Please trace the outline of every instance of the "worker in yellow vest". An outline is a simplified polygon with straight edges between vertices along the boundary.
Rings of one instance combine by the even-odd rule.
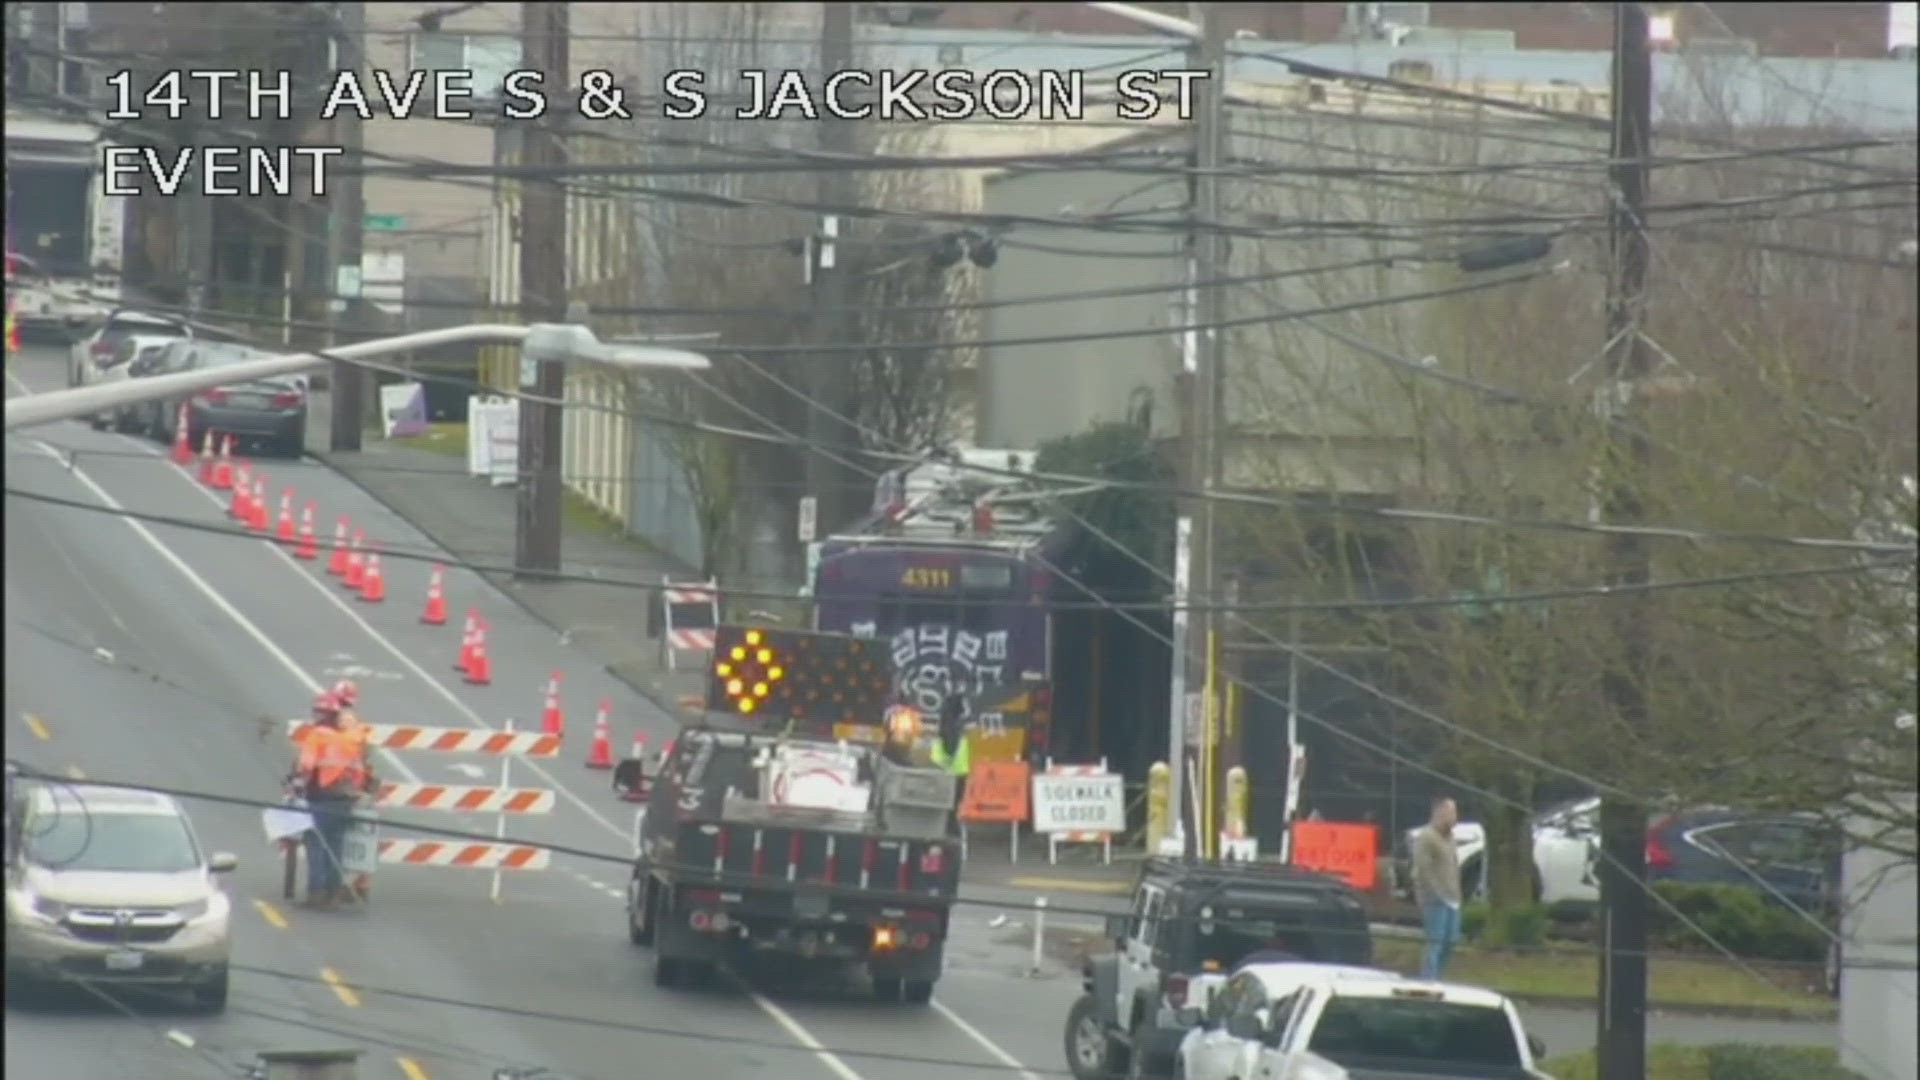
[[[956,693],[949,696],[942,706],[940,723],[932,741],[930,756],[932,765],[948,772],[956,778],[956,811],[964,797],[965,788],[971,768],[971,753],[968,726],[964,721],[964,700]]]

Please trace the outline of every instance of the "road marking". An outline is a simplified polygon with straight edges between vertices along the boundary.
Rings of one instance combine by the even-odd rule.
[[[68,765],[65,771],[68,777],[73,780],[79,781],[83,781],[87,779],[86,774],[78,766]]]
[[[251,902],[264,920],[277,929],[284,930],[289,929],[289,923],[285,916],[273,905],[264,899],[255,899]]]
[[[478,715],[450,689],[391,640],[372,626],[323,580],[311,575],[278,543],[261,542],[280,557],[286,566],[323,596],[372,640],[445,700],[475,728],[499,730]],[[122,520],[239,627],[315,694],[323,687],[243,613],[153,533],[145,523],[123,515]],[[750,1000],[840,1080],[865,1080],[780,1006],[756,991],[748,990]],[[533,759],[523,762],[593,821],[630,843],[631,835]],[[74,465],[67,470],[110,509],[124,515],[127,509],[86,472]],[[128,437],[122,437],[153,458],[164,461],[191,486],[219,508],[224,507],[217,495],[202,486],[190,471],[173,465],[158,453]],[[961,1029],[1002,1061],[1018,1061],[969,1025]],[[322,976],[348,1006],[357,1006],[360,998],[324,968]],[[383,759],[412,784],[421,780],[394,754],[379,747]],[[966,1022],[942,1009],[942,1014],[958,1026]],[[355,483],[335,471],[335,475],[370,497]],[[56,453],[47,443],[35,442],[44,452]],[[32,390],[9,372],[24,393]]]
[[[220,611],[295,677],[310,693],[318,694],[324,687],[244,614],[151,531],[145,523],[123,515],[120,519],[194,586]],[[105,507],[122,515],[127,514],[126,508],[86,472],[76,466],[68,470],[68,474],[87,487]],[[400,759],[384,748],[378,748],[383,760],[410,783],[420,783],[419,777]]]
[[[408,1080],[431,1080],[430,1076],[418,1062],[408,1057],[403,1056],[396,1059],[399,1068]]]
[[[1132,893],[1131,883],[1090,881],[1065,878],[1031,877],[1012,877],[1007,882],[1010,887],[1038,892],[1060,891],[1110,895],[1122,895]]]
[[[49,729],[40,718],[32,714],[22,714],[23,721],[36,738],[42,741],[50,741],[51,737]]]
[[[808,1029],[803,1026],[780,1006],[758,992],[741,984],[752,1001],[792,1038],[804,1048],[813,1054],[815,1058],[840,1080],[865,1080],[856,1072],[843,1060],[817,1040]]]
[[[342,1003],[348,1007],[360,1007],[361,999],[354,989],[348,985],[340,975],[331,968],[321,968],[320,973],[321,979],[330,987]]]
[[[964,1034],[1010,1070],[1015,1070],[1022,1080],[1038,1080],[1037,1076],[1017,1059],[940,1001],[933,999],[930,1003],[935,1010]]]

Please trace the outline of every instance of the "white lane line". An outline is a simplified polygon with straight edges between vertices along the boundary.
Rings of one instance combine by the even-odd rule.
[[[180,557],[164,544],[143,522],[123,516],[121,520],[199,591],[219,610],[300,682],[309,693],[317,694],[324,688],[275,642]],[[101,504],[124,516],[127,509],[88,474],[76,466],[69,468],[68,473],[91,491]],[[402,761],[381,747],[382,758],[410,783],[420,783],[419,779]],[[52,451],[45,443],[36,443]]]
[[[370,624],[332,589],[311,575],[277,543],[260,542],[277,554],[294,574],[310,584],[376,643],[452,705],[472,726],[495,731],[448,688]],[[864,1079],[776,1003],[749,988],[749,999],[840,1080]],[[138,521],[123,518],[251,635],[318,692],[319,687],[259,630]],[[1038,1080],[1016,1058],[958,1015],[935,1001],[936,1011],[1003,1064],[1019,1070],[1022,1080]],[[524,762],[594,821],[629,842],[632,837],[531,758]],[[169,466],[218,507],[221,501],[185,470],[168,462]],[[74,471],[111,509],[124,510],[103,489],[75,467]],[[383,747],[382,753],[411,782],[420,782]],[[603,893],[624,899],[624,891],[602,884]],[[160,456],[150,448],[141,446],[154,457]]]
[[[1016,1071],[1021,1080],[1038,1080],[1037,1076],[1016,1058],[939,1000],[935,999],[930,1002],[933,1009],[952,1024],[960,1031],[1008,1069]]]

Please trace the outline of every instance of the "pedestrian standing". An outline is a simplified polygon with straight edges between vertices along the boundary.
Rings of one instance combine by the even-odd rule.
[[[1458,852],[1452,835],[1458,817],[1457,806],[1451,798],[1435,799],[1428,824],[1414,835],[1412,856],[1414,893],[1422,914],[1425,941],[1421,979],[1440,980],[1460,935],[1461,919],[1461,883]]]
[[[299,757],[290,781],[305,800],[314,825],[308,841],[308,904],[318,907],[351,899],[351,892],[344,880],[340,860],[351,823],[353,806],[365,787],[360,747],[340,729],[340,703],[331,692],[320,694],[313,705],[313,722],[299,743]]]

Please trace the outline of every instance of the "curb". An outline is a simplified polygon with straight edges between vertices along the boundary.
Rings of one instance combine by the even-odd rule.
[[[304,450],[305,456],[323,465],[356,487],[390,513],[406,522],[458,561],[468,561],[439,537],[430,532],[410,515],[364,483],[350,471],[335,461],[332,451],[320,452],[309,447]],[[510,599],[518,608],[558,636],[563,635],[564,630],[532,606],[519,591],[511,574],[475,570],[476,573]],[[676,702],[620,672],[612,665],[601,661],[598,665],[604,673],[651,703],[677,725],[680,721],[680,710]]]

